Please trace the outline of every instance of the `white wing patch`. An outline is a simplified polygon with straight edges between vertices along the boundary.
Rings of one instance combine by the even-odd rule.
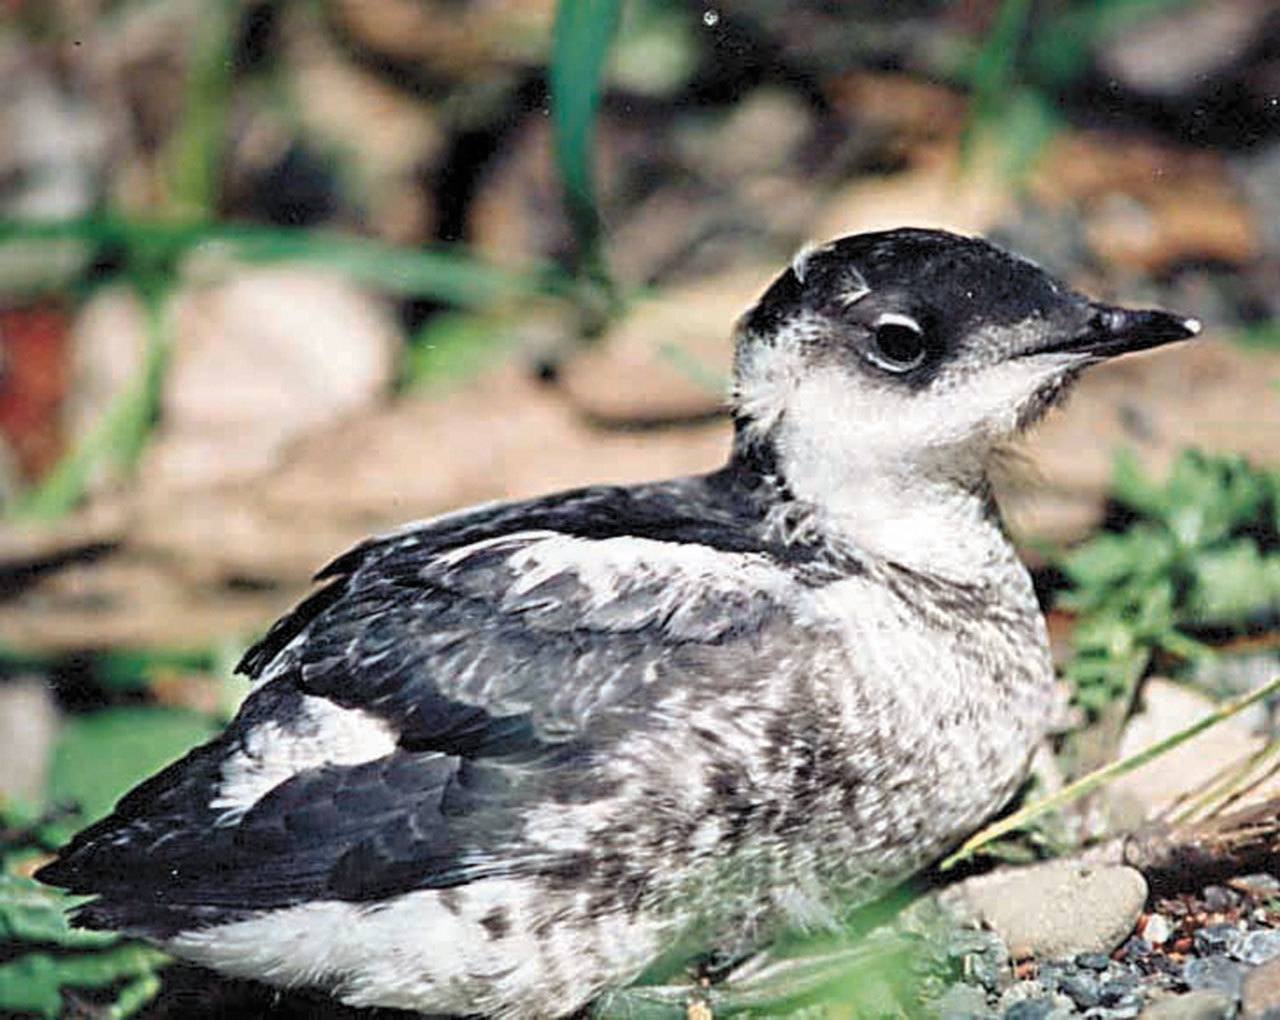
[[[635,977],[661,945],[656,926],[619,913],[587,919],[575,899],[549,895],[545,888],[524,879],[490,879],[457,889],[415,891],[375,904],[321,901],[268,912],[247,920],[182,933],[166,944],[178,955],[231,974],[285,986],[322,984],[349,1005],[393,1007],[437,1014],[483,1014],[498,1017],[555,1016],[593,997],[601,970],[619,984]],[[577,915],[579,923],[557,923],[546,936],[535,936],[540,924]],[[484,919],[497,913],[503,917],[502,928],[486,927]]]
[[[242,749],[228,758],[222,766],[222,781],[210,806],[221,811],[216,824],[223,826],[234,824],[255,804],[275,787],[303,770],[328,764],[356,765],[375,760],[391,753],[396,748],[396,733],[386,722],[362,710],[343,708],[322,697],[304,696],[302,713],[283,724],[270,720],[250,730],[244,738]]]
[[[568,579],[580,587],[574,605],[577,623],[585,628],[624,631],[659,624],[672,636],[711,641],[741,621],[736,611],[709,612],[715,605],[738,608],[743,591],[783,604],[792,578],[761,554],[727,552],[692,543],[677,544],[631,536],[589,540],[555,533],[532,532],[512,537],[522,539],[506,562],[517,575],[500,602],[504,611],[535,611],[560,607],[562,595],[553,584],[558,579]],[[493,548],[488,542],[469,549]]]

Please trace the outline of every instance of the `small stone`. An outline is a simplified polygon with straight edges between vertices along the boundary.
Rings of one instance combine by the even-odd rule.
[[[1147,899],[1147,884],[1140,873],[1128,867],[1092,867],[1057,861],[1005,872],[998,872],[965,882],[962,894],[970,909],[1003,938],[1012,955],[1051,959],[1083,953],[1110,953],[1131,933]]]
[[[1122,947],[1122,951],[1126,960],[1140,960],[1150,956],[1152,949],[1151,943],[1141,936],[1131,936]]]
[[[1026,999],[1015,1003],[1006,1010],[1003,1015],[1003,1020],[1047,1020],[1048,1015],[1054,1009],[1054,1002],[1051,996],[1043,996],[1032,999]]]
[[[1007,977],[1008,971],[1009,953],[1003,942],[997,934],[986,930],[961,928],[954,931],[947,943],[947,953],[953,959],[960,960],[965,973],[988,991],[997,992]]]
[[[1240,899],[1239,894],[1225,887],[1217,885],[1209,885],[1203,891],[1203,899],[1207,908],[1211,911],[1219,913],[1233,909],[1238,904]]]
[[[1174,930],[1170,920],[1163,915],[1158,913],[1150,915],[1143,931],[1143,937],[1152,945],[1161,945],[1168,941]]]
[[[1234,1007],[1234,1000],[1219,990],[1201,990],[1165,998],[1152,1003],[1140,1014],[1141,1020],[1227,1020]]]
[[[1190,989],[1214,989],[1230,995],[1233,1000],[1240,997],[1244,974],[1242,965],[1221,956],[1192,958],[1186,964],[1183,970],[1183,979]]]
[[[1280,960],[1272,960],[1253,969],[1243,983],[1242,1005],[1238,1020],[1272,1020],[1272,1016],[1280,1016]]]
[[[1227,951],[1239,937],[1239,931],[1235,925],[1223,923],[1205,926],[1194,933],[1194,944],[1197,952],[1206,956]]]
[[[1080,967],[1089,970],[1101,972],[1106,970],[1110,964],[1110,960],[1107,955],[1102,953],[1091,952],[1089,953],[1080,953],[1075,958],[1076,964]]]
[[[1230,955],[1244,963],[1254,966],[1261,965],[1280,956],[1280,930],[1270,929],[1262,929],[1244,933],[1233,944],[1230,949]]]
[[[1076,1006],[1082,1010],[1097,1006],[1101,1000],[1100,990],[1097,981],[1087,975],[1082,974],[1063,977],[1058,983],[1059,990],[1071,999]]]
[[[1232,880],[1231,885],[1235,888],[1256,899],[1262,900],[1280,896],[1280,879],[1268,873],[1257,873],[1249,875],[1240,876]]]

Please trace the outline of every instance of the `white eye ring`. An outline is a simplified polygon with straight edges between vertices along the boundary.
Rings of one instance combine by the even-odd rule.
[[[900,313],[886,312],[878,316],[873,324],[873,336],[866,355],[870,361],[886,371],[900,374],[918,367],[925,359],[927,352],[923,340],[923,329],[914,318]],[[912,337],[916,342],[913,349],[910,343]],[[904,349],[903,341],[909,341]],[[891,345],[892,340],[898,341]]]

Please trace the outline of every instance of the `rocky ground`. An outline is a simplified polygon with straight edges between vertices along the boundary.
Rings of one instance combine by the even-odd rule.
[[[1076,1016],[1097,1020],[1127,1020],[1139,1016],[1153,1020],[1273,1020],[1280,1015],[1280,880],[1268,873],[1243,875],[1190,892],[1132,896],[1133,888],[1147,889],[1139,872],[1123,868],[1091,869],[1050,866],[999,877],[984,888],[982,901],[993,911],[991,927],[963,929],[953,932],[947,948],[960,979],[928,1003],[929,1014],[943,1020],[1060,1020]],[[1098,895],[1100,885],[1115,888],[1117,896]]]

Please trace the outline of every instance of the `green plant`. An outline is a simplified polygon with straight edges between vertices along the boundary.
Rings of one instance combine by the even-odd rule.
[[[554,27],[549,75],[555,155],[570,219],[578,244],[578,274],[607,288],[609,284],[601,244],[601,224],[594,170],[594,149],[596,117],[603,90],[604,72],[617,30],[621,9],[620,0],[559,0]]]
[[[1241,458],[1187,451],[1179,456],[1164,484],[1151,481],[1128,453],[1117,457],[1113,486],[1115,504],[1130,517],[1125,529],[1100,534],[1066,554],[1058,561],[1071,586],[1059,597],[1058,606],[1077,613],[1073,658],[1066,670],[1078,704],[1094,715],[1117,699],[1126,699],[1154,654],[1165,654],[1182,659],[1197,659],[1212,653],[1200,639],[1208,630],[1239,630],[1254,622],[1280,616],[1280,474],[1254,469]]]

